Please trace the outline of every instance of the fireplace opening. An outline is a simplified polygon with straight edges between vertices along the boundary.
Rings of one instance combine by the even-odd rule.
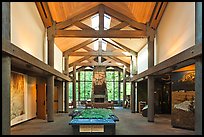
[[[103,103],[104,102],[104,98],[94,98],[94,102],[98,102]]]

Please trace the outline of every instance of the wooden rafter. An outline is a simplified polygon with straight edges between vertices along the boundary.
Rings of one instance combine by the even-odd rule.
[[[79,21],[77,22],[75,22],[74,25],[84,30],[94,30],[94,29],[87,25]]]
[[[129,25],[127,22],[124,21],[122,22],[117,25],[110,28],[110,30],[119,30]]]
[[[142,23],[137,22],[122,14],[102,4],[99,5],[88,10],[72,18],[62,22],[56,24],[55,37],[69,37],[88,38],[136,38],[140,38],[147,37],[146,29],[146,25]],[[95,14],[99,12],[99,30],[95,30],[88,26],[80,22],[81,21]],[[104,30],[104,13],[106,13],[112,16],[122,22],[114,27],[109,29],[110,30]],[[74,25],[82,29],[83,30],[63,30],[63,29],[71,26]],[[125,27],[125,26],[129,26],[136,30],[119,30],[121,29]]]
[[[130,65],[130,64],[116,57],[110,56],[112,57],[108,57],[115,61],[123,64],[127,67],[131,66]]]
[[[79,59],[69,64],[69,67],[73,67],[76,63],[79,63],[90,58],[92,56],[86,56],[84,57]]]
[[[47,28],[51,26],[52,26],[53,19],[51,15],[51,13],[49,9],[49,7],[47,3],[48,2],[35,2],[36,6],[38,10],[42,20],[43,20],[44,26]]]
[[[77,15],[70,19],[60,22],[56,24],[56,29],[62,29],[66,28],[70,26],[76,22],[83,20],[95,14],[99,11],[99,6],[96,6],[84,12]]]
[[[153,13],[150,20],[150,27],[154,29],[157,29],[157,27],[161,19],[166,7],[168,2],[157,2],[154,9]]]
[[[131,27],[135,29],[137,29],[141,30],[146,31],[146,25],[142,23],[140,23],[128,17],[117,11],[106,6],[104,6],[105,13],[106,13],[122,22],[124,21],[128,23],[130,26]]]
[[[124,64],[128,69],[130,65],[130,64],[125,62],[125,61],[122,60],[114,56],[110,56],[106,57],[104,57],[104,58],[108,59],[106,60],[111,59],[119,63],[120,63]],[[83,47],[84,49],[90,52],[93,52],[94,50],[88,47]]]
[[[63,56],[65,56],[83,47],[88,45],[89,44],[90,44],[97,40],[97,38],[92,38],[94,39],[89,39],[71,48],[63,52]]]
[[[108,41],[107,40],[103,39],[105,41],[108,43],[118,48],[119,47],[121,49],[130,53],[137,54],[137,52],[136,52],[122,44],[114,40],[112,38],[111,41],[115,42],[115,43],[112,43],[112,42]],[[115,44],[115,43],[117,43]],[[117,45],[116,44],[117,44]]]

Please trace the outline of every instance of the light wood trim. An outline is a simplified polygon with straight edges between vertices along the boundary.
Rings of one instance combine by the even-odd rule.
[[[63,29],[75,23],[75,22],[83,20],[95,14],[99,11],[99,6],[96,6],[84,12],[77,15],[70,19],[60,22],[56,24],[56,29]]]

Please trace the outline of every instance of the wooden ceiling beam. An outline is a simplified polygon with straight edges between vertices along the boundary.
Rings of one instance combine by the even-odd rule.
[[[72,52],[67,55],[72,56],[91,56],[89,55],[94,56],[121,56],[126,57],[128,56],[120,52],[105,52],[103,51],[100,55],[99,52]]]
[[[128,23],[131,27],[135,29],[135,28],[141,30],[146,31],[146,25],[142,23],[140,23],[126,16],[121,13],[106,6],[104,6],[105,13],[106,13],[113,17],[122,22],[124,21]]]
[[[92,38],[94,39],[89,39],[71,48],[63,52],[63,56],[65,56],[71,53],[72,52],[73,52],[88,45],[89,44],[93,43],[95,41],[99,39],[95,38]]]
[[[73,64],[79,63],[90,58],[92,56],[86,56],[84,57],[79,59],[69,64],[69,67],[73,67],[75,65]]]
[[[112,41],[115,42],[115,43],[113,43],[105,39],[102,39],[113,46],[114,46],[118,48],[119,47],[119,48],[133,54],[136,54],[137,55],[137,52],[134,51],[135,51],[127,47],[126,46],[112,39],[110,39]],[[115,44],[115,43],[117,43]],[[116,44],[118,44],[116,45]]]
[[[114,26],[111,28],[109,29],[112,30],[119,30],[129,25],[127,22],[124,21],[118,24],[119,25]]]
[[[99,6],[96,6],[84,12],[77,15],[70,19],[60,22],[56,24],[56,29],[63,29],[67,27],[68,27],[76,22],[83,20],[97,13],[98,13],[99,9]]]
[[[49,7],[47,3],[48,2],[35,2],[37,8],[43,22],[45,27],[47,28],[51,26],[52,26],[52,22],[54,21],[52,17],[51,13],[49,9]]]
[[[165,10],[168,3],[169,2],[157,2],[154,9],[153,13],[151,17],[150,23],[150,27],[154,29],[157,29],[159,23]]]
[[[84,30],[94,30],[94,29],[87,25],[79,21],[73,24],[74,25]]]
[[[102,30],[100,34],[99,31],[95,30],[55,30],[55,37],[68,37],[85,38],[142,38],[147,37],[146,31],[132,30]]]
[[[77,63],[74,65],[79,66],[123,66],[125,65],[120,65],[116,63],[103,63],[93,62],[91,63]]]
[[[118,58],[113,56],[109,56],[109,58],[115,61],[123,64],[127,67],[130,67],[130,64]]]

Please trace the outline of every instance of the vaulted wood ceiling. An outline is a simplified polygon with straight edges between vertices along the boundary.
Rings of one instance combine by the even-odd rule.
[[[109,8],[114,10],[119,13],[127,17],[127,19],[146,25],[148,23],[151,28],[155,30],[157,27],[167,5],[167,2],[36,2],[36,5],[40,14],[45,27],[50,27],[53,20],[58,24],[59,23],[64,22],[70,19],[72,20],[79,15],[84,13],[93,8],[101,4],[102,4]],[[55,43],[60,50],[64,53],[68,51],[73,51],[72,56],[69,56],[69,63],[72,65],[76,63],[77,64],[81,63],[82,64],[86,62],[94,62],[93,59],[97,56],[91,56],[96,54],[93,49],[94,42],[89,44],[85,46],[79,44],[90,40],[90,38],[82,37],[55,37]],[[147,42],[147,38],[142,37],[140,38],[111,38],[112,42],[120,45],[125,47],[121,48],[117,48],[117,46],[113,46],[113,44],[109,43],[107,45],[107,52],[115,54],[118,54],[119,52],[123,52],[125,48],[126,51],[133,51],[137,53],[141,48],[145,46]],[[128,65],[130,64],[130,57],[124,56],[120,56],[104,56],[109,63],[116,64],[116,62]],[[66,30],[81,30],[80,25],[87,27],[87,26],[91,27],[91,21],[90,17],[81,21],[83,24],[69,26]],[[111,16],[111,20],[110,27],[111,28],[118,25],[122,25],[121,30],[131,30],[132,28],[126,24],[119,24],[122,22],[115,18]],[[86,55],[87,50],[90,54]],[[83,47],[78,49],[76,47],[81,47],[79,46]],[[107,53],[102,55],[110,55]],[[86,56],[91,55],[90,58]],[[73,48],[77,49],[78,50],[73,50]],[[111,39],[105,39],[108,41]],[[72,70],[71,66],[70,70]]]

